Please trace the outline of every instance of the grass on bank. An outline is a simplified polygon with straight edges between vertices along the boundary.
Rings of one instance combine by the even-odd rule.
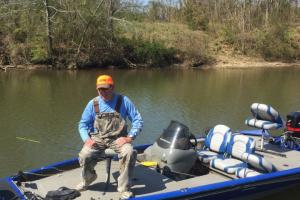
[[[121,36],[131,41],[137,41],[133,43],[133,48],[139,48],[139,43],[157,44],[156,48],[153,49],[153,51],[149,52],[151,54],[155,52],[168,52],[169,54],[168,58],[172,57],[173,52],[173,59],[166,63],[173,64],[179,63],[183,65],[194,66],[194,67],[199,66],[213,62],[214,60],[209,47],[209,42],[210,38],[205,32],[201,31],[194,31],[189,29],[187,25],[175,23],[149,22],[135,22],[125,29],[127,30],[123,32]]]

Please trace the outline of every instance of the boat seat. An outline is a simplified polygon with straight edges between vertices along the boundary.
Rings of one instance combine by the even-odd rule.
[[[213,159],[218,158],[222,158],[223,156],[223,155],[218,153],[207,150],[200,150],[202,151],[198,151],[198,156],[199,160],[203,162],[204,163],[208,163]]]
[[[199,160],[203,162],[204,163],[210,163],[211,160],[217,158],[221,158],[223,157],[226,150],[226,147],[230,138],[231,134],[231,130],[229,127],[219,124],[221,125],[217,125],[209,131],[205,140],[204,145],[204,150],[197,151]]]
[[[261,172],[265,173],[276,172],[277,170],[275,166],[270,162],[263,157],[259,155],[255,154],[248,153],[244,153],[242,157],[242,160],[246,162],[248,164],[255,169],[259,170]]]
[[[247,167],[247,164],[240,160],[232,158],[228,158],[224,159],[220,158],[216,158],[211,161],[211,167],[218,169],[230,174],[234,174],[238,168],[243,168]]]
[[[254,176],[261,175],[261,173],[256,171],[252,169],[246,168],[240,168],[236,170],[235,175],[239,178],[253,177]]]
[[[251,106],[251,111],[254,118],[250,118],[245,120],[245,124],[251,127],[262,129],[261,139],[261,143],[260,145],[262,150],[264,147],[264,140],[266,133],[265,135],[265,130],[269,130],[282,128],[284,126],[284,122],[277,111],[269,105],[257,103],[253,103]]]
[[[110,178],[111,164],[112,158],[113,160],[116,156],[117,157],[118,154],[112,149],[111,149],[107,148],[109,149],[105,149],[105,153],[106,165],[106,172],[107,176],[106,183],[104,190],[105,191],[106,191],[110,182]]]
[[[246,153],[253,153],[255,149],[255,143],[254,139],[243,135],[235,134],[237,135],[232,135],[232,136],[228,145],[226,149],[226,152],[230,158],[218,158],[211,160],[210,165],[212,167],[226,172],[230,174],[234,174],[239,168],[243,168],[247,167],[247,163],[242,160],[243,158],[243,154]]]
[[[268,121],[263,120],[251,119],[247,119],[245,123],[246,123],[246,125],[257,128],[267,130],[278,129],[282,127],[282,125],[277,123],[273,123]]]
[[[276,172],[277,170],[275,166],[270,162],[263,157],[259,155],[255,154],[244,153],[242,157],[243,162],[244,161],[248,164],[248,167],[244,167],[245,168],[240,168],[236,171],[235,175],[240,178],[251,177],[259,175],[265,173]],[[250,168],[252,169],[248,168],[249,167],[252,167]]]
[[[284,123],[278,112],[273,108],[269,105],[257,103],[253,103],[251,106],[251,111],[253,115],[254,118],[252,118],[246,119],[245,124],[251,127],[259,128],[260,129],[267,130],[278,129],[283,127]]]

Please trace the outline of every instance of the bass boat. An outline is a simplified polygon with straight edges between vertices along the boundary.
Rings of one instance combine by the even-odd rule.
[[[246,124],[254,128],[253,130],[235,131],[226,125],[218,124],[213,127],[202,137],[195,137],[184,124],[173,120],[153,144],[135,146],[138,155],[133,177],[131,190],[136,195],[130,199],[142,200],[167,199],[255,199],[279,190],[283,190],[300,183],[300,157],[298,136],[300,132],[300,118],[299,112],[289,113],[286,124],[277,111],[270,106],[265,104],[253,103],[251,107],[252,117],[246,120]],[[81,170],[77,158],[75,158],[29,171],[20,172],[16,175],[0,179],[0,198],[9,200],[16,199],[80,199],[84,200],[91,199],[120,199],[118,191],[117,193],[118,158],[115,153],[107,150],[105,157],[101,158],[107,161],[97,163],[95,169],[99,177],[83,192],[79,192],[74,189],[80,181]],[[283,134],[275,137],[271,136],[270,131],[275,129],[282,129]]]

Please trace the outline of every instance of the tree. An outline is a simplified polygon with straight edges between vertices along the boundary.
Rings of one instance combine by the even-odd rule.
[[[46,22],[46,29],[48,41],[48,59],[49,59],[51,64],[52,64],[53,52],[52,34],[52,26],[49,5],[49,0],[44,0],[45,10],[46,18],[45,16]]]

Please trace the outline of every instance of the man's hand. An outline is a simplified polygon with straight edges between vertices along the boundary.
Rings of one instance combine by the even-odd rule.
[[[116,142],[116,143],[118,147],[122,147],[125,143],[130,143],[134,140],[130,137],[121,137],[117,139]]]
[[[90,138],[86,140],[84,145],[90,147],[91,148],[96,144],[95,141],[94,141]]]

